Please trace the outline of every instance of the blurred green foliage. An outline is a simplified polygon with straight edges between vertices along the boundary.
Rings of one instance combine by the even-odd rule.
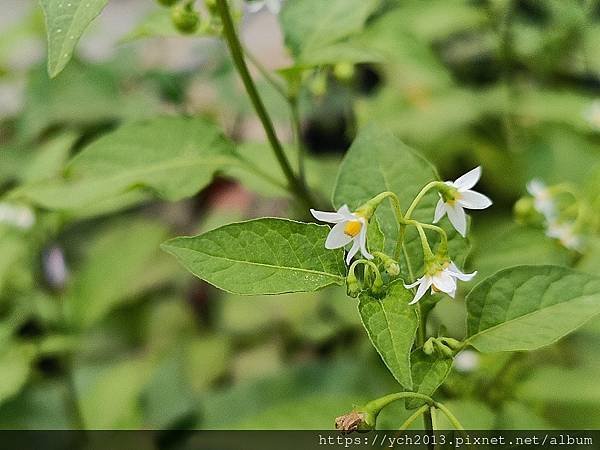
[[[238,157],[282,184],[280,172],[263,144],[244,132],[255,120],[222,47],[200,39],[196,46],[207,57],[193,69],[149,69],[136,52],[132,39],[172,35],[167,10],[157,8],[129,34],[113,59],[98,64],[77,56],[55,79],[49,79],[42,61],[24,68],[11,64],[25,40],[43,41],[44,32],[38,11],[0,31],[0,82],[24,84],[22,107],[0,117],[0,193],[2,201],[26,205],[35,212],[35,224],[28,230],[0,223],[0,428],[331,428],[335,417],[356,404],[398,389],[362,330],[355,301],[345,297],[341,289],[326,289],[315,294],[245,297],[220,292],[188,275],[158,245],[171,236],[205,231],[232,221],[260,216],[302,216],[285,197],[285,191],[239,164]],[[304,145],[311,151],[306,167],[309,183],[325,199],[330,199],[340,158],[358,129],[371,122],[390,129],[406,143],[422,150],[448,180],[477,164],[484,167],[483,189],[496,203],[489,213],[474,219],[473,252],[467,264],[479,271],[478,280],[514,264],[558,264],[599,275],[600,120],[588,118],[593,99],[600,95],[600,6],[595,0],[431,0],[358,1],[360,8],[349,8],[345,0],[330,2],[317,23],[306,19],[313,0],[289,0],[279,20],[293,61],[274,75],[298,87]],[[597,318],[571,337],[531,354],[468,354],[475,362],[469,366],[460,355],[453,372],[438,393],[467,428],[600,428],[599,366],[600,328]],[[539,228],[514,222],[511,206],[524,193],[526,181],[538,177],[550,184],[571,182],[586,199],[597,223],[581,256],[568,251]],[[431,327],[444,323],[450,336],[464,337],[463,292],[454,303],[446,299],[434,308]],[[197,165],[169,173],[166,181],[143,171],[160,163],[147,155],[166,155],[170,148]],[[258,86],[279,128],[287,127],[289,116],[273,88],[261,79]],[[380,427],[397,428],[410,413],[399,403],[381,413]],[[335,64],[356,63],[349,80],[335,77]],[[135,153],[127,153],[110,141],[125,132]],[[214,164],[214,153],[236,160],[233,164]],[[168,114],[200,116],[193,119],[157,118]],[[166,133],[157,121],[172,122],[176,129]],[[195,101],[197,89],[211,95]]]

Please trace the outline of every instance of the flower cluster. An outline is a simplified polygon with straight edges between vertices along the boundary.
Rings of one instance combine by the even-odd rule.
[[[380,260],[391,278],[400,274],[399,265],[390,257],[380,252],[370,253],[367,244],[367,229],[370,220],[375,211],[384,198],[390,198],[394,204],[399,227],[415,226],[419,233],[424,255],[424,274],[412,283],[404,285],[408,289],[417,289],[411,304],[418,302],[431,288],[431,293],[442,292],[454,298],[457,288],[457,280],[470,281],[478,272],[468,274],[461,271],[449,257],[446,232],[441,228],[432,224],[425,224],[411,219],[410,215],[420,201],[429,190],[436,189],[439,196],[432,223],[438,223],[446,214],[452,225],[461,236],[467,237],[467,216],[464,209],[485,209],[493,203],[488,197],[472,189],[481,178],[481,167],[477,167],[454,181],[433,182],[424,187],[407,210],[406,215],[402,214],[398,197],[394,193],[386,192],[380,194],[352,212],[347,205],[343,205],[335,212],[318,211],[311,209],[311,213],[317,220],[334,224],[324,244],[327,249],[337,249],[352,244],[346,256],[346,263],[350,264],[359,251],[364,259],[353,262],[349,272],[349,291],[353,296],[357,293],[358,282],[354,274],[354,269],[358,263],[364,263],[366,272],[374,271],[378,292],[381,287],[381,277],[377,267],[372,261],[375,257]],[[424,228],[434,230],[441,235],[441,243],[435,255],[431,249]]]
[[[576,251],[581,250],[582,242],[581,237],[577,234],[575,222],[562,219],[557,200],[557,195],[566,191],[560,186],[549,187],[542,181],[538,179],[534,179],[527,184],[527,190],[533,199],[533,208],[543,217],[547,236],[558,240],[565,248]]]

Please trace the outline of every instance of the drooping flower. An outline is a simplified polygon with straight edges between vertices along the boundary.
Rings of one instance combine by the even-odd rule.
[[[255,0],[247,3],[248,10],[252,13],[258,12],[266,7],[269,12],[274,15],[278,15],[281,10],[283,0]]]
[[[536,210],[544,216],[547,220],[551,220],[556,215],[556,206],[552,194],[544,182],[538,179],[533,179],[527,185],[527,190],[532,196],[534,200],[534,206]]]
[[[437,204],[434,217],[434,223],[438,222],[447,214],[450,221],[456,230],[464,237],[466,236],[467,226],[467,221],[464,209],[484,209],[490,206],[492,202],[488,197],[471,189],[477,183],[481,176],[481,167],[479,166],[460,177],[453,182],[449,181],[445,182],[450,188],[440,193],[440,199]]]
[[[597,130],[600,130],[600,100],[594,100],[588,108],[583,111],[583,117],[588,123],[592,127]]]
[[[0,224],[4,223],[24,230],[30,229],[35,224],[35,215],[32,209],[26,206],[17,205],[9,203],[0,203]]]
[[[318,211],[311,209],[311,214],[318,220],[329,223],[335,224],[332,228],[326,240],[325,245],[326,249],[335,249],[343,247],[352,242],[354,242],[346,257],[346,263],[349,264],[353,257],[360,251],[363,256],[367,259],[373,259],[373,256],[367,251],[366,242],[368,220],[364,216],[350,211],[347,205],[342,205],[337,212],[328,212]]]
[[[409,285],[404,284],[405,288],[410,289],[418,286],[415,296],[409,304],[413,304],[419,301],[425,294],[430,287],[432,295],[437,292],[443,292],[454,298],[456,293],[457,285],[456,280],[466,281],[470,281],[477,273],[466,274],[459,270],[455,264],[451,261],[447,261],[443,264],[434,263],[430,265],[423,276],[413,283]]]
[[[582,241],[580,236],[576,234],[574,224],[569,222],[560,222],[552,221],[548,223],[546,235],[552,238],[559,240],[564,247],[568,249],[577,251],[581,249]]]

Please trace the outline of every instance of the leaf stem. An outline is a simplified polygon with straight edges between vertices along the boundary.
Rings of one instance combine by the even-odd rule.
[[[399,431],[404,431],[408,429],[416,419],[427,411],[429,410],[429,405],[425,404],[426,405],[423,405],[419,408],[400,426]]]
[[[253,81],[245,61],[241,44],[237,35],[235,29],[229,8],[226,0],[217,0],[217,6],[223,25],[223,34],[231,54],[235,66],[240,76],[256,112],[262,124],[269,142],[287,180],[291,191],[298,199],[307,206],[314,205],[314,199],[304,183],[296,177],[280,142],[276,134],[272,121],[268,113]]]
[[[424,186],[423,188],[417,195],[409,207],[405,215],[405,220],[409,220],[411,217],[415,209],[423,198],[430,190],[434,188],[443,186],[447,188],[449,187],[446,184],[440,181],[433,181]]]

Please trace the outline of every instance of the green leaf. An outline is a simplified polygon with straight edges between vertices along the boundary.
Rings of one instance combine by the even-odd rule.
[[[376,195],[385,191],[391,191],[398,194],[404,212],[419,191],[429,182],[438,179],[435,168],[425,159],[387,130],[371,125],[361,130],[342,162],[333,195],[333,202],[336,208],[346,203],[353,210]],[[395,250],[398,234],[398,226],[392,209],[386,200],[377,210],[377,219],[386,238],[386,253],[399,257]],[[469,250],[468,241],[462,238],[445,218],[440,224],[448,233],[450,254],[458,265],[462,264]],[[422,253],[420,241],[414,227],[408,227],[405,240],[413,271],[418,270],[422,265]],[[425,222],[431,222],[434,215],[434,209],[439,197],[435,192],[430,192],[423,199],[413,214],[413,218]],[[431,242],[439,241],[438,235],[428,233]],[[404,279],[409,279],[409,270],[404,266]]]
[[[414,341],[419,322],[415,306],[408,305],[414,295],[404,287],[402,280],[396,280],[390,284],[389,289],[384,298],[378,299],[364,293],[360,295],[359,310],[362,321],[371,341],[381,356],[386,365],[400,384],[407,389],[412,389],[413,383],[410,367],[410,351]]]
[[[583,324],[589,319],[600,312],[600,278],[559,266],[515,266],[501,271],[481,282],[466,296],[467,312],[468,342],[482,352],[532,350],[554,342]]]
[[[2,374],[2,382],[0,385],[0,403],[5,401],[19,392],[28,380],[31,370],[31,365],[36,353],[35,347],[31,344],[19,343],[14,342],[0,353],[0,370]]]
[[[330,227],[303,223],[283,219],[263,218],[224,226],[195,237],[178,237],[163,244],[162,248],[176,257],[184,267],[200,278],[226,291],[243,295],[274,294],[317,290],[329,285],[343,283],[346,269],[343,260],[343,249],[327,250],[324,246]]]
[[[235,161],[235,154],[231,145],[215,126],[200,118],[163,117],[146,121],[127,124],[95,141],[73,158],[67,167],[67,178],[31,186],[18,191],[17,195],[22,195],[49,209],[70,209],[84,208],[101,201],[113,198],[132,190],[150,190],[160,197],[173,201],[193,195],[210,182],[216,170]]]
[[[109,0],[39,0],[45,15],[48,40],[48,72],[51,78],[57,76],[67,64],[71,58],[76,45],[82,35],[88,26],[100,13],[106,5]]]
[[[452,366],[453,359],[441,357],[437,354],[427,355],[420,349],[411,352],[411,367],[413,383],[413,392],[415,392],[429,396],[433,395],[449,374]],[[406,399],[406,407],[410,409],[417,408],[423,404],[422,400],[410,399]]]
[[[71,148],[79,136],[73,132],[64,132],[51,139],[42,146],[35,154],[30,156],[30,161],[24,170],[21,176],[22,183],[32,183],[42,181],[58,175],[62,169],[68,158]]]
[[[361,30],[368,17],[372,14],[379,4],[379,0],[332,0],[325,2],[321,0],[297,0],[286,2],[280,16],[281,23],[284,31],[285,43],[298,61],[309,58],[311,54],[342,40]]]
[[[83,264],[76,272],[74,282],[67,294],[65,301],[65,308],[70,318],[76,326],[88,327],[100,320],[111,310],[133,295],[143,291],[165,278],[155,272],[156,266],[165,267],[161,264],[163,255],[159,250],[159,246],[166,236],[166,231],[162,225],[144,220],[136,220],[119,224],[113,223],[111,227],[101,233],[92,241]]]

